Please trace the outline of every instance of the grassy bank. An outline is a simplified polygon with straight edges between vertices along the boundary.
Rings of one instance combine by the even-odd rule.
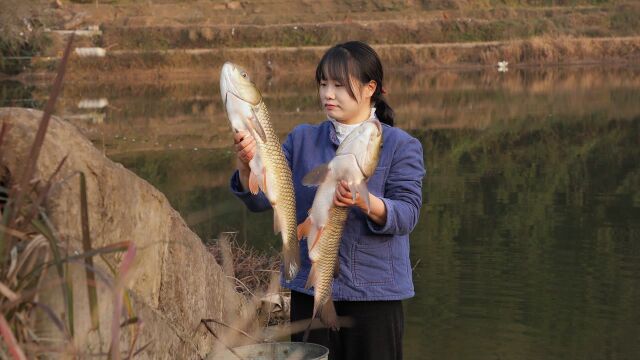
[[[388,69],[407,67],[424,68],[479,67],[494,66],[498,61],[507,60],[510,67],[525,66],[611,63],[637,63],[640,58],[640,37],[616,38],[569,38],[540,37],[527,40],[500,42],[431,44],[374,45]],[[174,80],[186,76],[197,76],[216,77],[215,71],[222,63],[229,60],[242,64],[251,71],[275,75],[280,73],[303,72],[315,67],[326,47],[295,47],[289,48],[213,49],[141,52],[127,51],[113,52],[101,59],[75,58],[71,65],[70,77],[75,81],[113,81]],[[45,70],[53,65],[49,62],[39,64],[40,69]]]
[[[543,9],[531,8],[498,8],[487,10],[471,10],[448,12],[420,12],[411,16],[392,14],[386,18],[374,20],[370,19],[338,21],[327,21],[323,19],[307,22],[300,20],[290,23],[263,24],[259,23],[242,25],[236,24],[223,25],[210,23],[206,21],[187,24],[132,26],[113,24],[103,26],[104,36],[101,42],[104,46],[114,45],[119,49],[135,49],[148,50],[236,47],[256,47],[327,46],[351,38],[377,44],[395,44],[471,42],[500,41],[532,38],[538,36],[609,37],[637,35],[640,30],[640,4],[623,4],[625,5],[580,8],[564,7]]]

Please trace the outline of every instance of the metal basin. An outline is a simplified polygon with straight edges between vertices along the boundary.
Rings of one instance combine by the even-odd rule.
[[[283,360],[287,359],[294,360],[324,360],[328,359],[329,350],[323,346],[315,344],[298,342],[281,342],[279,343],[268,343],[248,345],[234,348],[234,352],[239,355],[242,359],[263,360]],[[238,360],[238,356],[228,351],[208,357],[208,360]]]

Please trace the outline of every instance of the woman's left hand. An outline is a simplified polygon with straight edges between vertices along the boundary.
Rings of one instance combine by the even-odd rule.
[[[359,193],[356,193],[355,202],[353,199],[353,195],[346,181],[342,180],[337,185],[335,194],[334,199],[334,205],[336,206],[343,207],[356,206],[366,211],[366,204],[364,200]]]
[[[367,204],[364,198],[358,193],[356,193],[355,201],[353,200],[353,196],[346,181],[342,181],[337,185],[334,197],[334,205],[336,206],[343,207],[356,206],[362,210],[371,220],[380,225],[384,225],[386,222],[387,211],[384,202],[379,198],[369,193],[369,199],[370,209],[367,208]]]

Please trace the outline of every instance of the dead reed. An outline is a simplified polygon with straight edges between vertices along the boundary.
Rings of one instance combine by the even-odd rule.
[[[237,232],[226,232],[220,234],[219,238],[212,244],[207,247],[208,251],[215,256],[217,262],[222,265],[225,275],[233,279],[236,284],[236,290],[240,293],[246,296],[254,296],[257,294],[266,292],[270,286],[273,276],[279,274],[280,264],[280,259],[277,254],[271,255],[261,252],[250,246],[245,242],[239,242],[237,238]]]
[[[131,310],[131,301],[123,286],[136,250],[135,244],[129,242],[114,243],[100,248],[92,248],[87,212],[87,192],[83,173],[79,173],[83,252],[72,251],[68,243],[62,241],[46,214],[45,205],[56,176],[66,161],[65,157],[46,181],[35,180],[36,166],[56,100],[61,91],[67,63],[73,40],[73,35],[67,43],[50,96],[32,146],[18,174],[11,174],[2,166],[0,194],[0,333],[4,341],[0,345],[0,358],[24,359],[45,356],[59,356],[67,358],[80,358],[88,356],[108,357],[114,359],[131,358],[145,349],[148,344],[139,347],[136,343],[140,320]],[[92,328],[99,333],[97,282],[102,282],[110,289],[113,296],[113,316],[110,337],[112,341],[108,352],[88,354],[85,349],[80,349],[74,341],[78,335],[73,327],[77,317],[84,318],[87,314],[79,314],[74,305],[73,281],[70,269],[70,264],[81,264],[86,270],[88,295]],[[126,251],[124,258],[117,269],[113,267],[110,274],[94,266],[92,257]],[[43,300],[45,290],[50,292],[52,287],[59,287],[65,308],[61,314],[57,312]],[[38,333],[38,314],[44,314],[45,321],[51,323],[58,333],[54,340]],[[132,328],[132,336],[126,349],[121,349],[119,334],[122,328]],[[0,132],[0,160],[4,151],[3,140],[11,129],[3,122]],[[45,283],[48,271],[54,271],[56,281]],[[127,309],[123,321],[123,308]]]

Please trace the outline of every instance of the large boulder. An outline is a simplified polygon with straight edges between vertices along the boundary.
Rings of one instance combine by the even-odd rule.
[[[136,313],[146,323],[137,344],[151,343],[143,355],[149,358],[201,358],[212,350],[215,340],[200,323],[201,319],[214,319],[229,324],[249,310],[247,303],[235,290],[212,255],[208,253],[198,236],[190,230],[162,193],[121,165],[108,159],[71,124],[56,117],[52,117],[37,164],[35,179],[47,180],[66,155],[66,161],[54,179],[56,183],[46,203],[47,212],[62,241],[68,242],[70,249],[82,249],[80,213],[80,192],[78,172],[85,173],[87,183],[90,231],[93,248],[123,241],[135,242],[137,252],[127,285],[131,292]],[[73,267],[76,344],[80,348],[105,351],[105,338],[108,345],[112,298],[107,287],[99,283],[100,340],[91,331],[84,266],[76,263]],[[6,166],[14,179],[19,175],[26,160],[42,116],[42,111],[17,108],[0,108],[0,124],[7,123],[10,127],[2,147],[0,163]],[[61,314],[64,309],[58,286],[50,286],[40,298]],[[105,259],[114,266],[120,264],[123,253],[106,255]],[[106,264],[102,258],[95,257],[96,265],[108,273]],[[55,271],[49,271],[49,279],[55,280]]]

